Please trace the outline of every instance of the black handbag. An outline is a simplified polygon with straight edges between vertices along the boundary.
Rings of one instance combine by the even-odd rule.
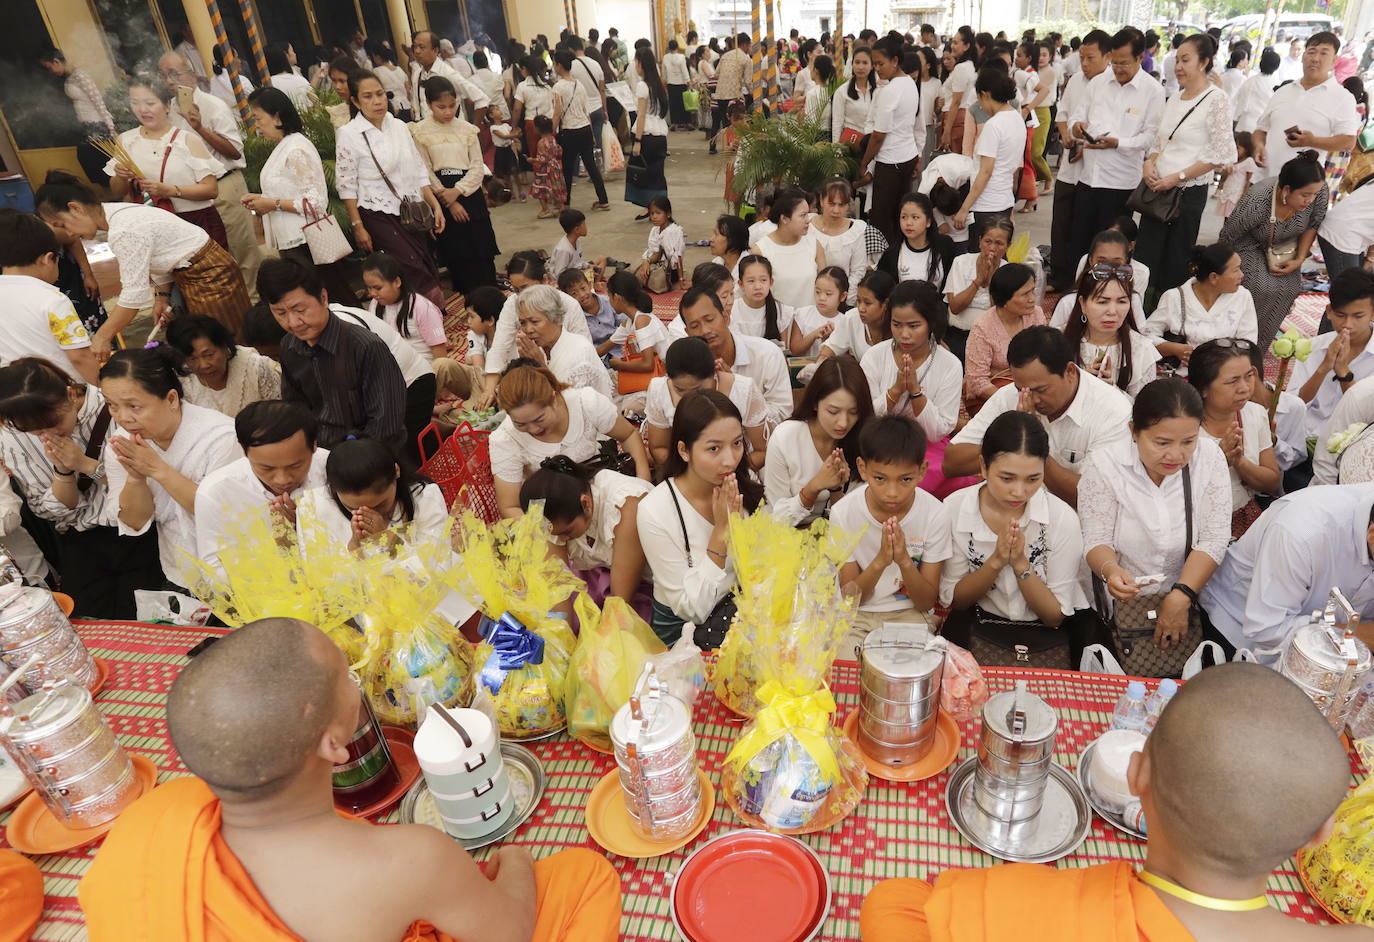
[[[981,666],[1003,666],[1068,670],[1073,668],[1071,653],[1071,637],[1066,625],[1054,629],[1036,621],[1016,621],[993,614],[976,605],[965,613],[952,615],[940,633],[956,643],[966,647]]]
[[[610,470],[624,475],[634,477],[636,470],[633,457],[626,453],[620,451],[615,441],[608,439],[603,441],[597,454],[593,457],[577,463],[590,477],[603,470]]]
[[[649,173],[648,166],[642,155],[631,155],[626,160],[625,179],[627,184],[633,188],[644,189],[650,188]]]
[[[1173,223],[1181,213],[1182,187],[1176,186],[1164,191],[1153,190],[1142,180],[1127,199],[1126,207],[1129,211],[1140,213],[1142,217],[1149,217],[1163,223]],[[1166,144],[1171,141],[1177,132],[1198,107],[1213,93],[1210,89],[1184,116],[1167,139]]]
[[[693,638],[695,645],[704,651],[718,649],[723,642],[736,614],[737,608],[733,592],[731,592],[718,601],[706,618],[695,626]],[[669,480],[668,488],[678,515],[683,537],[688,567],[693,566],[691,544],[675,488]]]

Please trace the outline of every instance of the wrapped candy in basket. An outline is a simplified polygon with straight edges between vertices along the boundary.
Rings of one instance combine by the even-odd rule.
[[[752,663],[761,685],[754,694],[761,706],[725,760],[720,785],[727,801],[736,814],[749,825],[784,834],[810,833],[833,826],[858,806],[869,777],[856,747],[834,726],[835,701],[824,680],[853,617],[854,603],[839,592],[837,563],[815,547],[802,547],[811,565],[797,573],[785,572],[793,598],[789,620],[773,623],[754,618],[736,621],[730,633],[744,636],[753,652]],[[752,518],[745,535],[766,536],[769,528],[786,524]],[[832,538],[822,531],[808,537],[818,543]],[[732,554],[735,526],[750,521],[732,521]]]
[[[756,514],[730,522],[730,554],[740,583],[736,593],[737,613],[733,624],[743,630],[732,628],[719,649],[712,677],[712,687],[718,699],[732,712],[752,718],[762,705],[755,694],[767,678],[761,676],[754,656],[758,650],[755,639],[759,627],[790,623],[797,618],[798,587],[819,572],[838,572],[857,539],[820,521],[807,530],[790,527],[767,514]],[[821,676],[830,670],[827,660]]]
[[[505,739],[524,740],[544,737],[565,727],[565,686],[575,638],[565,615],[554,610],[582,585],[549,550],[550,528],[535,505],[524,517],[489,525],[467,511],[456,523],[453,546],[463,559],[455,589],[483,612],[482,641],[476,652],[478,680],[494,700],[501,733]]]
[[[610,725],[618,710],[630,700],[641,672],[651,655],[664,653],[666,648],[649,627],[623,598],[611,596],[600,611],[587,593],[579,593],[575,605],[581,630],[571,660],[565,691],[565,708],[569,734],[593,749],[605,753],[612,752]]]
[[[1297,868],[1304,885],[1320,905],[1337,921],[1374,927],[1374,833],[1374,778],[1368,778],[1355,789],[1336,810],[1333,833],[1325,842],[1315,847],[1300,850],[1297,855]],[[1355,744],[1366,768],[1374,762],[1374,739],[1362,739]]]

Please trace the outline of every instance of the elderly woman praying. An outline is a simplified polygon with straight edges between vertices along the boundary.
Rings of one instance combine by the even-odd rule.
[[[610,376],[589,338],[563,330],[564,304],[561,293],[550,285],[536,284],[524,288],[517,297],[518,332],[517,337],[518,354],[550,369],[561,383],[574,388],[585,387],[593,389],[610,399],[613,394]]]

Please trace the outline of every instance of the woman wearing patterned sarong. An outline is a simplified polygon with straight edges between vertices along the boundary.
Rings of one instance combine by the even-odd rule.
[[[108,358],[115,337],[141,309],[151,306],[156,321],[168,314],[172,283],[179,287],[187,312],[215,317],[236,335],[251,301],[235,259],[201,228],[165,210],[139,203],[103,203],[71,174],[54,169],[35,196],[38,212],[49,226],[89,240],[104,231],[118,266],[122,291],[105,324],[92,336],[92,349],[101,359]]]

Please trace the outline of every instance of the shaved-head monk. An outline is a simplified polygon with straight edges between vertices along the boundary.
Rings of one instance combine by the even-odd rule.
[[[1117,862],[1080,869],[1018,864],[941,873],[933,885],[914,879],[886,880],[871,890],[860,912],[863,942],[1185,942],[1299,942],[1304,939],[1371,938],[1374,934],[1358,926],[1314,926],[1288,918],[1268,905],[1264,895],[1268,874],[1301,847],[1322,841],[1331,831],[1334,811],[1347,792],[1351,772],[1345,750],[1327,722],[1298,687],[1274,671],[1255,664],[1235,663],[1207,669],[1179,688],[1141,752],[1132,757],[1127,780],[1144,807],[1149,834],[1146,862],[1138,875],[1131,863]]]
[[[410,825],[378,827],[335,813],[331,787],[332,766],[344,762],[358,719],[359,693],[348,677],[346,659],[322,632],[293,619],[264,619],[245,626],[208,647],[181,672],[168,696],[167,717],[172,740],[193,777],[164,784],[123,812],[78,890],[92,942],[128,940],[379,942],[458,939],[462,942],[614,942],[621,915],[619,878],[604,857],[585,849],[567,850],[535,863],[526,849],[507,846],[491,857],[484,875],[459,844],[434,828]]]

